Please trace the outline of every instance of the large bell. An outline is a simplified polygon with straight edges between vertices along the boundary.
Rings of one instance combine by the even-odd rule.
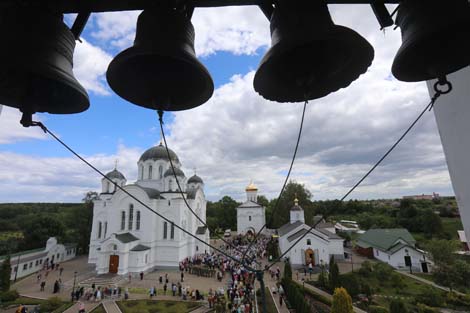
[[[72,69],[73,65],[73,54],[75,46],[75,39],[69,28],[62,22],[62,14],[53,14],[49,12],[24,10],[3,10],[0,15],[0,38],[2,45],[0,52],[0,104],[17,108],[26,113],[45,112],[57,114],[65,114],[82,112],[89,107],[89,99],[85,90],[74,77]]]
[[[210,75],[206,69],[196,58],[194,47],[194,29],[189,18],[182,12],[170,8],[146,9],[140,15],[138,19],[135,42],[133,46],[118,54],[110,64],[107,71],[107,79],[110,86],[118,95],[132,103],[149,108],[170,111],[175,111],[193,108],[204,103],[212,96],[214,85]]]
[[[270,26],[271,32],[272,46],[263,58],[254,78],[254,89],[266,99],[282,102],[296,102],[324,97],[330,93],[347,86],[365,72],[370,65],[374,57],[373,47],[361,36],[351,29],[333,24],[326,2],[322,0],[310,1],[302,1],[282,0],[277,2],[272,16]]]
[[[403,42],[396,56],[392,66],[392,73],[398,80],[410,82],[422,81],[441,77],[458,70],[470,64],[470,6],[467,0],[454,0],[450,1],[432,0],[406,0],[401,3],[397,14],[396,23],[401,29]]]

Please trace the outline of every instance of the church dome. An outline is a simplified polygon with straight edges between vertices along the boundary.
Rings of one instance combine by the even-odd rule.
[[[203,181],[199,176],[195,175],[194,175],[188,179],[187,183],[203,183]]]
[[[248,191],[256,191],[259,189],[255,186],[257,185],[255,185],[251,182],[246,188],[245,190]]]
[[[125,180],[125,178],[123,174],[119,171],[116,169],[114,169],[114,170],[106,174],[106,176],[110,179],[116,179]]]
[[[175,170],[176,176],[180,176],[185,177],[185,176],[184,172],[180,169],[179,168],[175,168]],[[169,169],[165,171],[164,176],[165,177],[170,176],[174,176],[171,166]]]
[[[145,151],[141,156],[139,160],[143,162],[149,160],[160,160],[160,159],[169,161],[167,152],[165,147],[160,143],[158,146],[155,146]],[[175,152],[170,149],[168,149],[171,160],[174,161],[179,162],[179,160]]]

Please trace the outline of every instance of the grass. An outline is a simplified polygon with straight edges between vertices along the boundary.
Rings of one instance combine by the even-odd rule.
[[[123,313],[186,313],[198,308],[201,304],[194,302],[173,301],[151,300],[132,300],[130,301],[120,301],[116,302],[122,312]]]
[[[442,217],[441,219],[443,227],[443,231],[450,236],[451,236],[451,240],[452,239],[458,240],[458,237],[457,230],[463,230],[463,226],[460,218],[459,217],[455,218],[446,218]]]
[[[267,311],[265,312],[270,313],[277,313],[277,309],[274,302],[275,301],[271,295],[270,291],[268,287],[265,287],[266,303]],[[262,300],[260,294],[260,290],[261,290],[260,288],[257,292],[258,311],[262,311]]]
[[[0,232],[0,241],[4,241],[10,239],[23,239],[23,233],[20,231],[8,231],[4,232]]]
[[[14,305],[18,305],[19,306],[20,304],[27,305],[38,305],[47,302],[47,300],[37,299],[33,298],[25,297],[20,296],[20,297],[13,301],[5,302],[2,303],[1,302],[0,307],[6,307]]]

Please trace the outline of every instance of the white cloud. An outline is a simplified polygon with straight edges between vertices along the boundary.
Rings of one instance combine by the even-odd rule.
[[[270,41],[269,28],[269,24],[266,18],[258,8],[254,6],[247,6],[243,7],[199,8],[195,10],[192,22],[195,28],[195,45],[196,53],[201,56],[206,56],[214,53],[218,51],[224,51],[231,52],[238,55],[243,54],[254,54],[258,48],[268,45]],[[137,17],[140,12],[132,11],[120,12],[101,13],[93,15],[93,27],[92,35],[94,39],[98,40],[103,47],[110,44],[110,46],[121,50],[132,45],[135,37]]]
[[[0,152],[0,202],[15,202],[19,201],[26,202],[76,202],[81,200],[87,191],[101,191],[101,176],[95,172],[75,157],[40,157],[32,155],[25,155],[9,152]],[[136,179],[137,171],[136,161],[141,154],[140,150],[119,145],[116,154],[110,155],[99,154],[83,157],[89,162],[106,174],[114,168],[115,160],[119,160],[118,168],[126,177],[129,183]]]
[[[46,134],[38,127],[31,127],[27,128],[23,127],[20,123],[21,113],[18,109],[6,106],[0,106],[0,144],[7,144],[15,142],[22,140],[34,139],[38,140],[42,140],[47,139]],[[36,121],[37,119],[36,115],[35,117]]]
[[[110,93],[107,87],[107,84],[104,76],[108,66],[112,58],[109,54],[100,48],[92,45],[83,38],[81,43],[77,41],[77,44],[74,55],[74,73],[81,84],[90,92],[100,95],[109,95]]]

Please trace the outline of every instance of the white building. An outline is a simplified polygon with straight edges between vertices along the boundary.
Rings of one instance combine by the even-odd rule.
[[[298,199],[293,200],[295,204],[290,211],[290,222],[282,226],[278,230],[280,251],[283,253],[294,244],[295,245],[286,255],[289,259],[293,267],[299,267],[311,264],[315,266],[323,264],[328,264],[331,256],[334,256],[335,259],[344,259],[343,239],[331,231],[327,230],[331,225],[322,223],[318,224],[317,227],[309,231],[310,227],[305,222],[304,210],[298,204]],[[294,243],[305,233],[308,233],[303,239],[296,244]]]
[[[370,229],[359,237],[356,244],[358,252],[368,257],[377,259],[388,264],[397,269],[409,269],[411,267],[414,272],[429,272],[432,264],[424,251],[415,247],[416,242],[408,230],[400,228],[394,229]]]
[[[10,277],[11,280],[17,279],[34,273],[40,270],[48,264],[55,264],[70,260],[76,256],[76,244],[59,244],[54,236],[46,241],[46,247],[37,249],[19,252],[11,255],[10,260],[12,270]],[[1,264],[7,256],[2,256],[0,259]]]
[[[266,221],[265,212],[265,208],[257,203],[257,197],[258,189],[252,182],[245,188],[246,192],[247,200],[241,205],[237,209],[237,234],[246,234],[250,232],[253,234],[258,233],[263,226],[265,225]],[[265,227],[264,233],[266,229]]]
[[[140,272],[155,268],[176,268],[183,259],[199,252],[208,251],[207,245],[201,242],[177,229],[174,225],[178,225],[207,243],[209,242],[209,232],[187,207],[178,188],[165,147],[161,144],[144,152],[137,163],[138,167],[138,180],[133,184],[126,184],[126,177],[116,169],[106,175],[109,179],[102,179],[102,191],[99,198],[94,203],[93,225],[90,241],[89,263],[95,263],[97,274],[108,273],[124,274],[130,272]],[[203,189],[204,184],[201,178],[195,175],[187,179],[181,168],[181,164],[176,154],[170,150],[170,155],[183,195],[191,208],[205,223],[206,219],[206,202]],[[120,189],[115,186],[120,186],[153,210],[168,218],[171,223],[162,219]]]

